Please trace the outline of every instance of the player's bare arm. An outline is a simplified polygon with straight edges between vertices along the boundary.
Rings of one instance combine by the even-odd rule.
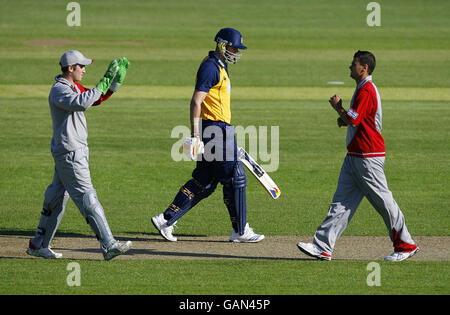
[[[348,125],[355,127],[355,125],[349,120],[347,116],[347,112],[342,106],[342,100],[340,96],[335,94],[329,100],[329,102],[333,108],[334,109],[335,109],[339,116],[338,120],[337,121],[339,127],[344,126],[350,126]]]
[[[338,127],[347,126],[347,124],[343,121],[341,117],[338,117],[337,122]]]
[[[201,109],[201,105],[207,94],[206,92],[195,90],[191,100],[190,106],[190,110],[191,132],[191,136],[194,137],[198,137],[200,134],[199,126]]]

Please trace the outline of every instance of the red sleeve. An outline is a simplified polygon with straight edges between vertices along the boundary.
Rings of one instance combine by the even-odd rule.
[[[347,117],[355,126],[359,125],[362,120],[367,116],[367,108],[369,107],[370,99],[370,95],[369,91],[365,90],[360,90],[357,95],[352,105],[347,112]]]
[[[100,97],[92,106],[97,106],[101,104],[102,102],[107,100],[114,92],[113,92],[110,90],[109,89],[105,95],[102,94]],[[82,94],[84,92],[90,90],[89,88],[86,88],[79,83],[80,82],[75,82],[75,83],[79,89]]]
[[[88,89],[83,86],[79,83],[79,82],[75,81],[74,82],[80,91],[82,93],[88,90],[90,89]]]
[[[102,94],[100,97],[92,106],[96,106],[101,104],[102,102],[107,100],[114,92],[113,92],[110,90],[109,89],[105,95]]]

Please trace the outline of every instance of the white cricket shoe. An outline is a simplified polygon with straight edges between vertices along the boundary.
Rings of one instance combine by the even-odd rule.
[[[132,245],[132,241],[128,241],[125,243],[121,243],[117,240],[112,246],[103,253],[104,259],[106,261],[110,260],[119,255],[121,255],[125,253],[130,249]]]
[[[309,256],[322,260],[330,261],[332,256],[328,254],[319,249],[315,244],[311,243],[307,243],[299,242],[297,246],[303,253]]]
[[[390,261],[397,262],[405,260],[411,257],[416,254],[419,250],[419,247],[415,247],[417,248],[413,250],[408,252],[394,252],[390,255],[385,257],[384,260],[386,261]]]
[[[254,243],[262,241],[265,237],[264,235],[261,235],[254,233],[252,228],[250,228],[248,222],[245,227],[244,233],[243,235],[239,235],[239,233],[234,231],[234,228],[230,236],[230,242],[231,242]]]
[[[177,238],[173,235],[174,224],[175,225],[177,221],[176,221],[170,226],[167,225],[167,221],[164,217],[163,213],[153,217],[151,220],[154,226],[165,239],[172,242],[177,242]]]
[[[26,253],[32,256],[45,258],[48,259],[58,259],[62,258],[62,254],[52,251],[50,247],[44,248],[35,248],[30,242],[29,246],[26,251]]]

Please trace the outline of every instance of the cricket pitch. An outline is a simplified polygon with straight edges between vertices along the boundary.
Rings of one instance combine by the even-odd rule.
[[[121,241],[130,240],[134,243],[132,248],[127,254],[114,258],[119,260],[154,259],[238,259],[261,260],[309,260],[313,259],[300,252],[296,245],[299,241],[310,242],[313,238],[309,236],[267,236],[261,243],[229,243],[228,236],[178,235],[178,242],[170,242],[163,240],[159,234],[154,233],[150,234],[128,235],[115,237]],[[343,236],[338,240],[333,255],[333,260],[381,260],[393,251],[392,244],[387,236]],[[52,244],[52,249],[63,254],[64,259],[79,260],[103,260],[98,241],[95,237],[80,235],[57,235]],[[421,251],[409,260],[415,261],[450,261],[450,237],[444,236],[416,236],[415,239]],[[26,250],[30,236],[20,235],[0,235],[0,258],[31,259],[35,258],[26,254]]]

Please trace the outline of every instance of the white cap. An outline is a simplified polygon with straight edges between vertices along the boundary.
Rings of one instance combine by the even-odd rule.
[[[66,67],[70,65],[80,64],[81,65],[88,65],[92,63],[94,59],[89,59],[85,58],[83,54],[80,52],[76,50],[70,50],[66,52],[61,56],[60,60],[60,64],[62,67]]]

